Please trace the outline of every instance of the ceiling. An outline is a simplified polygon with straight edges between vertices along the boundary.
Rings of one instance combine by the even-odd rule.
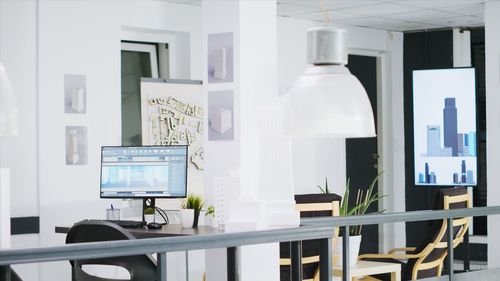
[[[483,26],[484,2],[500,1],[500,0],[326,0],[328,15],[333,24],[356,26],[397,31],[405,31],[459,27],[470,27]],[[320,0],[278,0],[278,16],[296,18],[322,22],[323,16]],[[201,0],[168,0],[166,1],[200,6]]]

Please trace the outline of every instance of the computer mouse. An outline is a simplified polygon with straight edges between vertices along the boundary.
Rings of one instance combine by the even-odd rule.
[[[162,227],[163,226],[159,223],[155,222],[152,222],[147,224],[148,229],[158,229]]]

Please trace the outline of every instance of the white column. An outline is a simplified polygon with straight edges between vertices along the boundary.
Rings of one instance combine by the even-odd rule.
[[[471,38],[470,31],[465,30],[461,30],[457,28],[453,28],[453,67],[471,67],[471,62],[472,58],[471,53]],[[475,234],[473,233],[474,225],[473,220],[471,218],[469,228],[469,234],[471,235]],[[467,187],[469,193],[471,197],[473,203],[473,187]]]
[[[498,120],[500,120],[500,42],[500,19],[498,16],[500,13],[500,2],[487,2],[485,5],[485,27],[486,61],[486,95],[487,141],[487,181],[488,191],[487,206],[496,206],[500,205],[500,189],[496,188],[500,180],[500,173],[497,172],[500,168],[500,148],[498,144],[500,141],[500,127],[498,127]],[[499,216],[488,216],[488,268],[496,268],[500,267],[500,241],[500,225]]]
[[[280,98],[272,102],[267,106],[263,107],[259,112],[260,126],[260,156],[261,160],[260,171],[261,178],[259,186],[259,199],[264,203],[264,207],[267,225],[298,225],[300,220],[300,214],[294,211],[294,192],[291,171],[292,166],[291,147],[291,139],[283,135],[283,122],[282,118],[284,109],[284,99]]]
[[[232,32],[233,36],[233,57],[234,81],[222,83],[211,83],[207,69],[209,60],[205,59],[205,71],[204,80],[209,100],[214,91],[234,91],[234,140],[224,141],[211,141],[206,135],[205,156],[205,193],[209,201],[215,199],[215,178],[228,176],[226,183],[237,183],[225,186],[225,223],[226,231],[264,229],[275,223],[283,224],[284,218],[291,223],[298,224],[298,216],[293,209],[293,189],[286,169],[290,163],[286,145],[279,150],[270,152],[266,145],[277,147],[284,143],[277,131],[281,117],[272,109],[263,109],[264,105],[276,100],[278,96],[277,73],[277,5],[275,0],[236,1],[212,0],[204,0],[202,4],[204,36],[204,57],[211,56],[208,45],[212,34]],[[239,252],[240,264],[240,280],[279,280],[279,248],[277,243],[271,244],[241,247]],[[207,281],[225,280],[225,270],[222,265],[226,259],[222,251],[206,251]],[[276,174],[262,173],[264,167],[274,170]],[[262,114],[269,116],[272,120],[266,120]],[[262,118],[269,123],[263,126]],[[282,184],[274,184],[282,179]]]
[[[11,220],[10,211],[10,191],[9,172],[9,168],[0,168],[0,249],[10,248],[11,235],[10,218]]]
[[[381,61],[382,81],[382,92],[379,101],[383,110],[379,110],[379,125],[382,129],[379,138],[379,154],[383,156],[380,163],[384,172],[379,185],[379,192],[390,196],[383,198],[379,203],[380,209],[387,209],[387,212],[405,212],[405,166],[400,164],[405,162],[404,127],[404,98],[403,75],[403,33],[399,32],[386,32],[386,51],[382,57]],[[381,251],[386,252],[392,248],[406,246],[405,223],[382,224],[380,239],[382,243],[381,247]]]
[[[281,179],[275,174],[276,179],[265,177],[267,187],[258,187],[262,184],[261,165],[277,157],[287,157],[275,161],[290,163],[288,152],[271,155],[266,152],[267,147],[262,146],[261,135],[266,127],[261,124],[260,114],[263,106],[275,101],[278,97],[277,74],[277,21],[275,1],[225,1],[207,0],[203,2],[204,48],[206,57],[212,56],[208,52],[209,37],[215,34],[229,32],[233,34],[233,57],[234,81],[223,83],[211,83],[208,72],[204,76],[208,96],[215,91],[234,91],[234,140],[221,142],[207,140],[205,147],[206,153],[206,184],[207,198],[213,199],[215,177],[229,176],[231,171],[240,178],[238,186],[226,187],[239,190],[233,193],[237,198],[227,198],[226,229],[257,229],[267,227],[267,214],[265,201],[287,201],[290,208],[289,214],[294,212],[290,204],[293,204],[293,186],[284,183],[279,192],[269,193],[263,190],[278,186],[267,184],[273,180],[289,181],[291,179]],[[281,116],[275,116],[270,122],[281,122]],[[281,140],[268,138],[264,145]],[[272,138],[280,138],[279,132],[273,132]],[[205,63],[205,69],[208,69],[208,58]],[[282,195],[285,188],[288,196]],[[271,124],[264,120],[266,126]],[[277,127],[266,130],[280,129]],[[227,61],[231,63],[230,57]]]

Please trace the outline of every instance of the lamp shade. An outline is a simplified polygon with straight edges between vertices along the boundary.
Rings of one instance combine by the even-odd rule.
[[[16,104],[14,91],[6,70],[3,64],[0,61],[0,137],[7,137],[16,136],[19,134],[18,123],[18,109]]]
[[[372,137],[376,136],[373,113],[369,99],[365,90],[359,81],[344,65],[347,60],[347,53],[345,43],[345,31],[327,27],[328,28],[318,28],[310,30],[308,36],[308,61],[314,63],[295,82],[289,92],[287,104],[285,111],[285,122],[284,127],[285,133],[292,136],[317,137],[336,137],[351,138]]]

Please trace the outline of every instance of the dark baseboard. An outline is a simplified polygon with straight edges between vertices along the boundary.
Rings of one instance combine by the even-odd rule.
[[[470,260],[473,261],[487,261],[487,244],[477,243],[470,243],[469,248],[470,256]],[[456,260],[463,260],[464,254],[464,252],[463,243],[462,243],[456,247],[454,251],[454,256]]]
[[[38,216],[34,217],[17,217],[11,218],[11,234],[13,235],[24,234],[38,234],[40,231],[40,220]]]

